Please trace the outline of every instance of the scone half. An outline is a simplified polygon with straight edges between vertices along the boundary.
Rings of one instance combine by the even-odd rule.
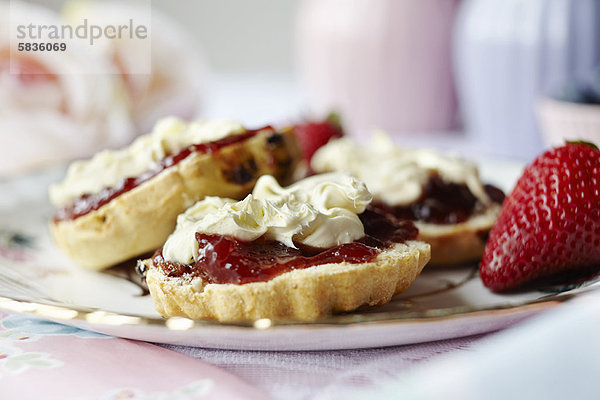
[[[475,261],[481,257],[489,231],[496,221],[504,196],[501,190],[481,182],[476,164],[455,156],[445,155],[430,149],[411,149],[398,147],[384,132],[378,132],[369,145],[360,144],[348,138],[332,140],[316,152],[311,162],[311,168],[317,172],[346,172],[364,181],[374,197],[371,207],[393,218],[413,221],[419,230],[418,239],[430,243],[432,248],[431,264],[449,265]]]
[[[283,189],[270,175],[261,177],[250,195],[241,201],[211,197],[198,202],[178,217],[176,229],[152,258],[140,262],[139,268],[144,274],[157,311],[165,317],[182,316],[194,319],[213,319],[229,322],[249,321],[264,318],[279,320],[311,321],[334,312],[353,310],[362,305],[386,304],[393,295],[407,289],[430,259],[430,245],[416,240],[417,230],[412,222],[392,220],[382,214],[366,209],[372,198],[364,183],[347,174],[335,173],[311,176]]]
[[[99,270],[131,258],[154,250],[162,245],[175,226],[177,216],[195,202],[207,196],[220,196],[238,199],[250,192],[259,176],[269,174],[284,182],[289,180],[300,157],[298,147],[292,131],[275,132],[271,129],[264,129],[251,137],[208,152],[193,152],[176,164],[165,169],[146,181],[95,209],[73,219],[55,219],[50,225],[51,234],[57,245],[79,264],[90,269]]]
[[[250,321],[262,318],[281,320],[312,321],[335,312],[350,311],[362,305],[380,305],[389,302],[392,296],[407,289],[430,259],[430,245],[419,241],[407,241],[381,251],[373,261],[359,264],[333,263],[313,266],[284,273],[268,281],[242,284],[221,284],[207,283],[201,278],[169,277],[153,264],[152,259],[142,261],[146,274],[146,280],[157,311],[165,317],[180,316],[195,319],[211,319],[228,322]]]
[[[445,265],[454,265],[474,261],[480,259],[487,241],[488,235],[498,216],[501,206],[500,204],[494,203],[489,206],[483,211],[463,222],[445,225],[414,221],[419,231],[418,239],[426,242],[430,244],[432,248],[431,264],[442,266]]]

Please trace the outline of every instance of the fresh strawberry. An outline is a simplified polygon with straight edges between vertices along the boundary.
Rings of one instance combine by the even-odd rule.
[[[323,122],[315,122],[313,121],[295,125],[294,130],[300,144],[304,160],[310,161],[310,160],[317,149],[326,144],[331,138],[338,138],[342,136],[343,132],[337,115],[332,113]]]
[[[597,272],[600,268],[600,151],[594,146],[586,143],[576,142],[545,152],[527,167],[512,192],[505,200],[496,224],[491,231],[480,265],[480,275],[484,285],[495,291],[509,290],[528,284],[535,284],[544,279],[558,278],[567,280],[577,275]]]

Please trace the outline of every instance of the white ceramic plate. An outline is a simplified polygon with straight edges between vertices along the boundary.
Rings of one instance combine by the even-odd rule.
[[[552,292],[530,292],[508,295],[493,294],[481,285],[475,264],[453,269],[426,269],[407,292],[397,296],[386,307],[364,308],[352,313],[340,314],[312,324],[276,323],[263,319],[252,324],[238,325],[193,321],[182,318],[163,319],[154,311],[151,299],[138,283],[131,263],[100,273],[83,270],[75,265],[54,246],[49,236],[47,225],[53,211],[46,198],[46,189],[49,182],[60,178],[62,171],[54,170],[0,183],[0,308],[34,315],[83,328],[117,336],[154,342],[229,349],[276,350],[313,350],[375,347],[423,342],[477,334],[501,329],[581,293],[599,287],[600,282],[589,282],[579,287],[557,288]],[[488,160],[482,164],[482,175],[489,181],[509,190],[520,173],[522,165],[508,162]]]

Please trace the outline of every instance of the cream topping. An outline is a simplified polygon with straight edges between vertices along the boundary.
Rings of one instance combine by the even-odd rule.
[[[326,172],[335,171],[349,173],[365,182],[374,198],[393,206],[408,205],[416,201],[421,197],[424,186],[432,174],[438,173],[442,179],[448,182],[458,184],[465,184],[474,195],[485,204],[490,202],[479,177],[477,168],[475,164],[458,157],[443,155],[430,149],[405,149],[397,147],[388,135],[380,131],[375,133],[369,145],[360,144],[348,138],[337,139],[320,148],[314,155],[311,162],[311,167],[317,172]]]
[[[267,175],[259,178],[253,192],[241,201],[215,197],[208,197],[198,202],[178,217],[176,229],[167,240],[163,248],[163,256],[166,261],[188,264],[198,259],[198,244],[195,237],[196,232],[211,234],[229,235],[244,241],[252,241],[262,237],[266,239],[278,241],[294,248],[299,244],[319,248],[328,248],[356,240],[364,236],[364,228],[357,214],[362,213],[373,198],[363,183],[347,174],[337,173],[330,173],[307,178],[283,189],[272,176]]]
[[[125,178],[138,176],[157,167],[160,161],[170,154],[175,153],[190,145],[215,141],[230,135],[242,133],[246,130],[237,122],[223,120],[207,121],[200,120],[188,123],[173,117],[160,120],[155,126],[151,133],[141,136],[126,148],[118,150],[105,150],[97,154],[89,160],[74,161],[69,167],[65,178],[62,182],[51,185],[49,191],[51,202],[58,207],[69,204],[82,195],[87,193],[91,194],[96,193],[107,187],[115,186]]]

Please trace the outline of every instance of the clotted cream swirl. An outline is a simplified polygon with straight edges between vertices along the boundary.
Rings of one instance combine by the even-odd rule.
[[[484,204],[488,204],[490,200],[479,177],[477,168],[475,164],[458,157],[443,155],[435,151],[427,149],[418,149],[398,148],[384,132],[379,131],[374,134],[373,139],[369,145],[360,144],[349,138],[343,138],[331,141],[316,152],[311,160],[311,167],[317,172],[328,172],[335,171],[349,173],[366,183],[369,190],[376,199],[393,206],[405,206],[417,201],[421,196],[425,185],[433,173],[437,173],[445,181],[457,184],[465,184],[471,192],[475,196]]]
[[[198,258],[198,244],[195,237],[196,232],[211,234],[229,235],[244,241],[252,241],[261,237],[283,243],[290,247],[294,247],[298,244],[320,248],[328,248],[351,242],[364,236],[364,228],[357,214],[362,213],[373,198],[364,183],[349,175],[341,173],[329,173],[306,178],[286,188],[281,187],[272,176],[267,175],[260,177],[251,195],[240,201],[215,197],[208,197],[198,202],[178,217],[176,229],[167,240],[163,248],[163,256],[166,261],[188,264]]]
[[[175,117],[170,117],[161,120],[157,123],[151,133],[141,136],[127,147],[119,150],[105,150],[98,153],[89,160],[75,161],[69,166],[66,177],[62,182],[51,185],[49,191],[51,201],[56,207],[66,206],[82,195],[88,193],[92,194],[100,191],[104,188],[115,186],[124,179],[130,177],[136,177],[156,167],[160,161],[170,154],[175,153],[193,144],[199,144],[218,140],[228,136],[245,132],[244,126],[236,122],[224,120],[205,121],[199,120],[188,123]]]

